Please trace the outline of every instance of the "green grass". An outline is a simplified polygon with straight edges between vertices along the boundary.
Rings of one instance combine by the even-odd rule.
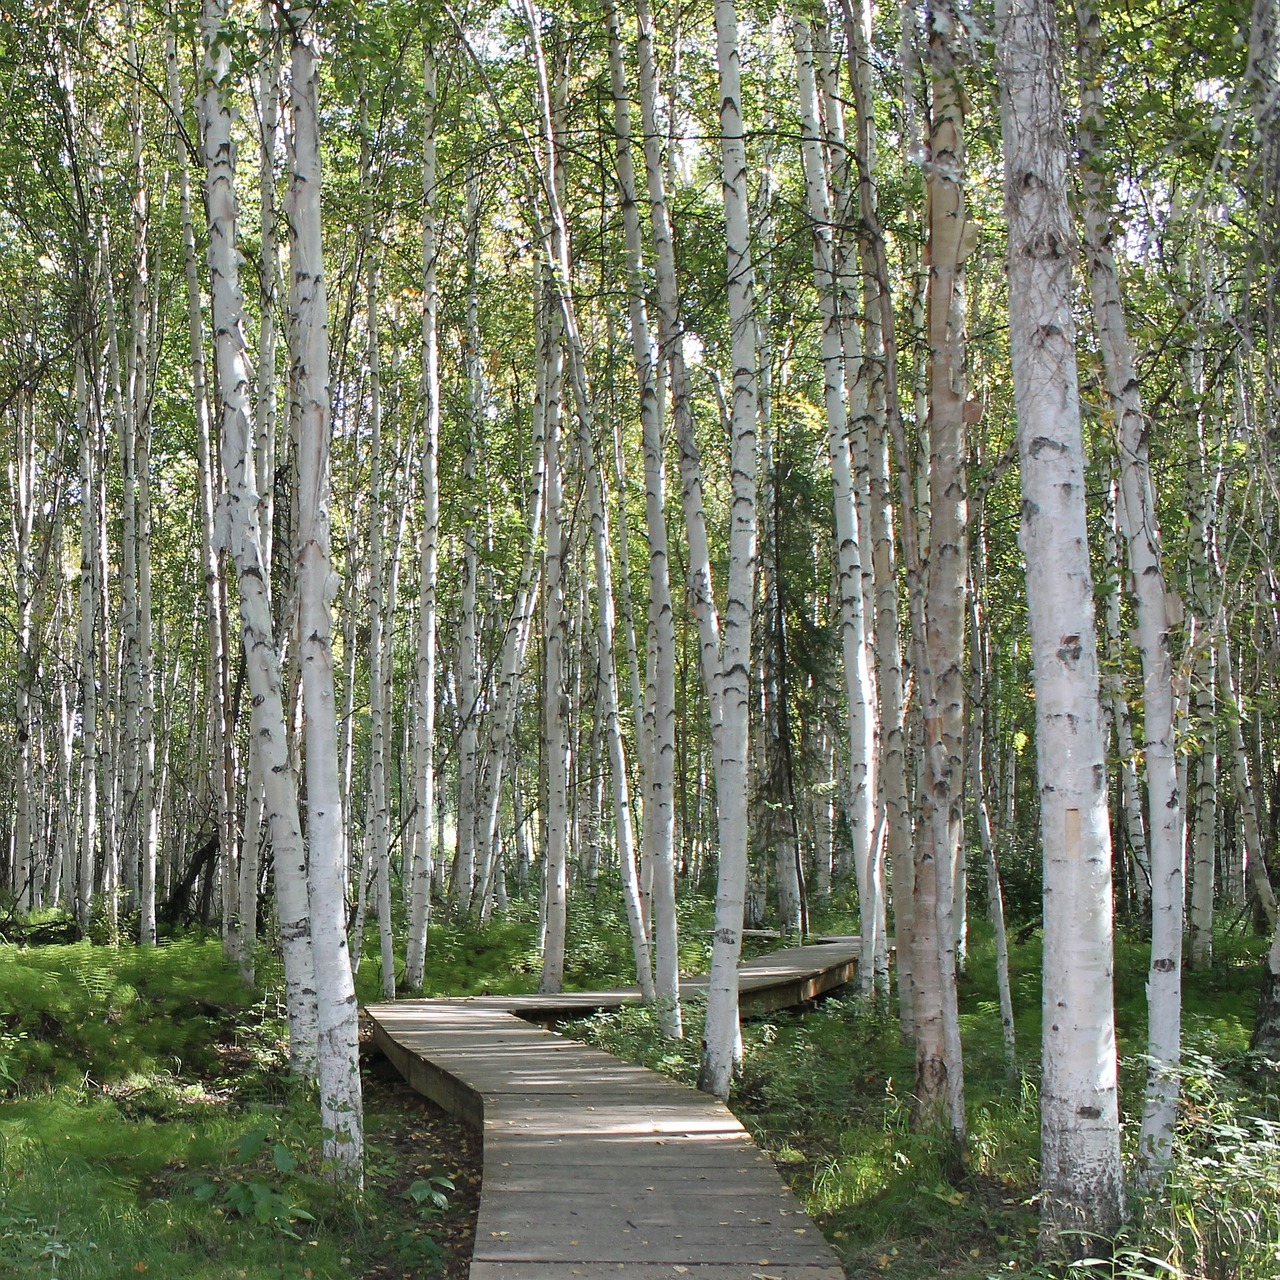
[[[383,1191],[397,1158],[378,1151],[379,1116],[369,1114],[371,1188],[359,1203],[336,1193],[317,1163],[314,1101],[289,1081],[276,964],[263,958],[261,990],[244,990],[216,940],[180,938],[155,949],[77,945],[0,949],[0,1275],[90,1280],[146,1274],[209,1280],[311,1280],[355,1276],[377,1263],[430,1275],[431,1239],[409,1205]],[[1040,946],[1036,937],[1010,953],[1020,1060],[1012,1077],[1004,1064],[989,933],[977,923],[960,989],[970,1136],[961,1166],[947,1142],[910,1129],[913,1058],[889,1009],[848,998],[746,1024],[746,1060],[731,1105],[776,1161],[855,1276],[961,1280],[1052,1274],[1036,1264]],[[1273,1280],[1280,1270],[1280,1112],[1247,1052],[1262,943],[1235,935],[1219,939],[1214,971],[1186,977],[1185,1019],[1188,1062],[1178,1164],[1167,1197],[1138,1211],[1112,1262],[1086,1273],[1130,1280]],[[425,986],[431,995],[532,991],[539,974],[536,913],[517,903],[510,916],[478,929],[444,917],[433,924]],[[625,984],[633,962],[618,898],[602,891],[595,904],[576,901],[570,911],[567,985],[577,989]],[[577,1025],[576,1034],[690,1084],[696,1079],[701,1007],[686,1008],[686,1040],[664,1043],[645,1009],[625,1009]],[[1122,1104],[1131,1134],[1142,1103],[1147,947],[1142,937],[1122,932],[1117,941],[1117,1018],[1122,1055]],[[711,905],[692,898],[681,903],[682,968],[693,973],[706,968]],[[375,939],[370,938],[358,981],[362,1000],[381,998]],[[857,921],[839,909],[814,922],[815,932],[850,932]]]
[[[188,1280],[346,1280],[376,1262],[425,1268],[432,1249],[418,1210],[378,1190],[392,1176],[378,1148],[379,1115],[368,1114],[370,1189],[358,1202],[335,1189],[321,1169],[316,1151],[320,1126],[315,1100],[288,1078],[285,1028],[275,997],[242,988],[216,940],[183,939],[155,948],[74,946],[0,949],[0,1110],[0,1276],[89,1280],[145,1275]]]
[[[901,1043],[896,1017],[887,1009],[855,999],[829,999],[809,1012],[777,1014],[744,1026],[746,1057],[730,1105],[774,1159],[839,1252],[850,1276],[919,1280],[1062,1275],[1036,1262],[1041,948],[1038,937],[1012,948],[1010,958],[1018,1038],[1018,1069],[1012,1077],[1005,1062],[989,929],[975,921],[967,971],[960,984],[969,1135],[959,1170],[948,1141],[910,1129],[913,1051]],[[1186,975],[1185,1022],[1189,1059],[1178,1168],[1167,1200],[1136,1208],[1135,1226],[1119,1243],[1115,1261],[1078,1274],[1144,1280],[1273,1280],[1280,1272],[1280,1139],[1272,1125],[1277,1103],[1258,1092],[1256,1066],[1246,1052],[1258,991],[1259,940],[1234,936],[1220,939],[1213,972]],[[696,1080],[700,1009],[688,1009],[683,1044],[664,1044],[646,1010],[625,1009],[577,1024],[570,1030],[609,1050],[690,1083]],[[1130,1137],[1137,1129],[1144,1079],[1146,942],[1124,932],[1117,940],[1117,1021],[1122,1055],[1122,1104]]]

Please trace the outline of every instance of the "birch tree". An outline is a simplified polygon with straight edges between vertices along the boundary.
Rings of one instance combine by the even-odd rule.
[[[606,3],[619,187],[622,202],[628,287],[628,317],[633,357],[639,389],[645,483],[645,526],[649,550],[649,594],[646,656],[648,697],[644,713],[648,743],[643,835],[645,858],[653,873],[653,924],[655,939],[655,998],[660,1028],[670,1038],[682,1036],[675,884],[675,625],[669,578],[661,375],[644,297],[645,270],[632,139],[631,104],[627,88],[619,15],[616,4]]]
[[[750,654],[757,534],[757,363],[754,270],[751,247],[737,11],[734,0],[716,0],[715,18],[720,110],[720,149],[726,235],[727,295],[731,339],[732,393],[730,420],[730,457],[731,495],[728,569],[715,682],[719,688],[720,736],[715,756],[719,843],[715,920],[699,1087],[717,1098],[727,1099],[732,1074],[741,1055],[737,974],[748,866],[747,798],[749,759]]]
[[[1091,1249],[1091,1240],[1111,1240],[1120,1223],[1123,1205],[1113,1002],[1111,855],[1092,587],[1085,520],[1084,457],[1071,306],[1072,233],[1067,203],[1067,160],[1053,9],[1042,0],[1000,0],[996,33],[1004,145],[1011,345],[1023,495],[1021,541],[1026,563],[1029,626],[1032,644],[1044,886],[1044,951],[1041,1116],[1041,1249],[1080,1256]]]
[[[928,277],[927,300],[930,542],[921,671],[921,699],[927,768],[923,818],[915,855],[913,909],[917,1109],[922,1123],[945,1122],[960,1142],[965,1134],[963,1072],[956,987],[956,876],[963,843],[965,594],[968,558],[964,530],[967,515],[965,418],[966,384],[966,329],[963,264],[974,239],[965,217],[964,97],[959,80],[964,19],[956,6],[939,2],[927,14],[927,55],[932,91],[928,156],[925,166]]]
[[[325,1154],[345,1181],[359,1185],[363,1177],[363,1123],[358,1050],[357,1007],[346,936],[344,857],[330,607],[338,589],[330,558],[329,467],[331,420],[327,302],[321,236],[321,179],[317,82],[319,59],[313,44],[312,11],[303,7],[289,14],[291,45],[291,162],[289,216],[291,231],[291,376],[299,403],[298,536],[294,553],[304,708],[306,713],[307,866],[318,1033],[317,1071]]]
[[[1171,1158],[1177,1103],[1181,1037],[1181,977],[1184,905],[1184,833],[1182,795],[1175,754],[1175,704],[1169,630],[1178,617],[1178,603],[1166,589],[1159,527],[1147,450],[1148,423],[1143,411],[1134,349],[1128,333],[1110,231],[1110,209],[1099,151],[1103,124],[1100,85],[1100,36],[1097,13],[1087,1],[1077,8],[1082,37],[1082,117],[1079,142],[1084,193],[1085,245],[1094,321],[1102,351],[1107,388],[1118,439],[1120,474],[1119,512],[1125,532],[1143,678],[1143,756],[1146,766],[1151,874],[1152,945],[1148,981],[1148,1077],[1140,1143],[1149,1181],[1161,1175]]]
[[[421,465],[422,516],[415,686],[414,785],[415,815],[409,865],[409,935],[407,944],[405,983],[412,990],[422,989],[436,852],[433,845],[436,783],[434,754],[435,750],[439,505],[440,392],[438,314],[438,198],[436,120],[438,105],[435,46],[428,37],[423,44],[424,117],[422,175],[423,203],[422,242],[423,297],[421,339],[423,411],[423,441]]]
[[[316,1063],[318,1031],[305,853],[289,749],[279,657],[272,620],[267,567],[263,558],[253,460],[249,394],[251,375],[243,329],[244,308],[238,269],[235,178],[236,165],[230,94],[231,42],[222,30],[227,20],[226,0],[205,0],[202,23],[204,50],[202,105],[209,241],[208,256],[224,489],[219,501],[218,540],[230,553],[236,571],[242,642],[251,697],[251,729],[271,838],[290,1030],[290,1060],[296,1072],[310,1076]]]

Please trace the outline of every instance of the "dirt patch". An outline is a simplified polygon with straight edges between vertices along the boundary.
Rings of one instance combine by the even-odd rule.
[[[481,1135],[411,1089],[379,1052],[365,1043],[362,1055],[370,1181],[394,1208],[394,1220],[385,1224],[387,1259],[365,1266],[361,1280],[421,1280],[443,1276],[447,1280],[466,1280],[473,1251],[482,1172]],[[416,1204],[411,1190],[418,1183],[441,1189],[447,1203],[439,1210],[426,1199]],[[443,1177],[453,1184],[452,1190],[432,1181]]]

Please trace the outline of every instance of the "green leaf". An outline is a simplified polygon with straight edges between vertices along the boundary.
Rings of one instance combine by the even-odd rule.
[[[243,1163],[250,1161],[256,1156],[263,1146],[268,1136],[268,1131],[264,1129],[256,1129],[247,1132],[238,1139],[234,1146],[237,1159]]]

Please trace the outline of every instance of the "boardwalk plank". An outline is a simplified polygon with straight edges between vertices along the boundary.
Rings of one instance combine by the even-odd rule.
[[[375,1040],[415,1088],[484,1130],[484,1176],[471,1280],[603,1280],[620,1275],[636,1280],[844,1280],[836,1257],[772,1166],[728,1109],[713,1099],[534,1025],[639,1000],[633,988],[550,997],[499,997],[399,1002],[371,1007]],[[856,961],[856,938],[776,952],[742,966],[743,1010],[764,1011],[809,1000],[851,979]],[[705,979],[681,983],[687,997],[705,989]]]

